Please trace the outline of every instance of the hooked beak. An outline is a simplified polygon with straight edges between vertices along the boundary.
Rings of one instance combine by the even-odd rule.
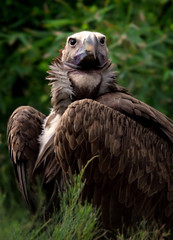
[[[95,60],[97,58],[98,42],[96,37],[95,34],[90,34],[87,39],[84,40],[84,50],[88,56],[89,55],[90,55],[94,57]]]

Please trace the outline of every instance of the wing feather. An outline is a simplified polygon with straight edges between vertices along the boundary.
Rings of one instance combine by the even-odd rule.
[[[33,206],[31,196],[27,193],[30,192],[32,187],[31,188],[32,182],[31,176],[32,174],[32,170],[38,155],[39,147],[38,136],[40,135],[42,128],[42,124],[45,117],[44,115],[33,108],[28,106],[23,106],[16,109],[11,116],[8,123],[7,132],[8,145],[11,159],[14,167],[17,182],[19,190],[20,190],[28,208],[32,211]]]
[[[20,185],[20,189],[24,199],[25,199],[25,201],[28,207],[29,205],[30,207],[30,201],[28,195],[27,187],[26,178],[25,171],[25,167],[23,162],[21,162],[19,166],[17,163],[17,170],[18,178]]]
[[[120,92],[116,93],[108,93],[101,96],[97,98],[97,101],[126,115],[133,119],[144,126],[151,129],[162,137],[166,137],[172,144],[173,142],[173,122],[163,114],[155,109],[144,103],[138,100],[127,94]]]
[[[158,216],[161,205],[171,205],[173,180],[172,174],[173,156],[172,144],[170,143],[172,134],[170,127],[172,123],[163,117],[164,127],[168,124],[169,136],[165,135],[160,121],[155,117],[158,113],[151,109],[145,111],[151,124],[157,124],[157,129],[153,130],[148,125],[139,123],[134,116],[134,103],[141,105],[140,101],[136,103],[134,99],[130,97],[129,107],[131,106],[132,110],[128,110],[128,115],[125,115],[127,112],[125,107],[123,111],[116,110],[112,105],[108,107],[98,102],[88,99],[77,101],[71,104],[64,114],[63,114],[56,132],[54,141],[55,147],[55,154],[59,161],[65,172],[79,172],[89,159],[96,155],[100,156],[93,159],[93,162],[89,164],[84,175],[86,179],[86,186],[83,195],[89,199],[93,199],[95,205],[98,206],[101,204],[103,223],[112,227],[120,223],[122,214],[127,221],[133,222],[138,220],[141,215],[149,219]],[[164,221],[167,217],[167,208],[162,207],[163,212],[159,215],[164,215]],[[145,105],[138,109],[141,113],[141,118],[145,118],[144,111]],[[173,220],[173,214],[169,216],[170,223]],[[78,116],[81,116],[78,125],[74,122],[78,120]],[[115,216],[116,211],[121,212]],[[164,136],[159,135],[162,131]],[[73,140],[70,136],[73,135]],[[80,141],[75,140],[80,138]]]

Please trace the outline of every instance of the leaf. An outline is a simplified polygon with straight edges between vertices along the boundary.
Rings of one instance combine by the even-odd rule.
[[[44,26],[48,28],[56,27],[57,28],[63,27],[69,25],[73,25],[74,23],[74,26],[76,22],[75,20],[67,19],[60,19],[58,20],[47,20],[44,22]]]

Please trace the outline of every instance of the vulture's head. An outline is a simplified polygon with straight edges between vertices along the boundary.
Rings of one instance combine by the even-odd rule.
[[[55,109],[55,105],[59,112],[61,107],[64,111],[71,102],[77,100],[86,98],[95,99],[102,94],[114,91],[117,89],[116,80],[115,82],[116,74],[114,68],[114,66],[109,58],[108,53],[108,49],[106,43],[106,37],[102,34],[97,32],[83,31],[74,34],[68,37],[64,48],[58,58],[55,58],[50,68],[49,75],[46,79],[49,79],[52,86],[51,93],[52,91],[52,103]]]
[[[105,35],[102,34],[97,32],[83,31],[82,32],[76,33],[68,37],[66,43],[64,50],[62,52],[62,62],[66,65],[72,68],[79,69],[92,69],[103,68],[106,64],[108,61],[108,50],[106,44],[106,39]]]

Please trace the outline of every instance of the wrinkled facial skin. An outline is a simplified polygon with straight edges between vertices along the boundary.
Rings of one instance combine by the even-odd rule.
[[[95,69],[104,67],[105,65],[108,61],[108,50],[106,44],[106,38],[103,34],[96,32],[83,31],[75,34],[67,38],[66,46],[62,52],[62,62],[66,65],[73,68],[80,69]]]

